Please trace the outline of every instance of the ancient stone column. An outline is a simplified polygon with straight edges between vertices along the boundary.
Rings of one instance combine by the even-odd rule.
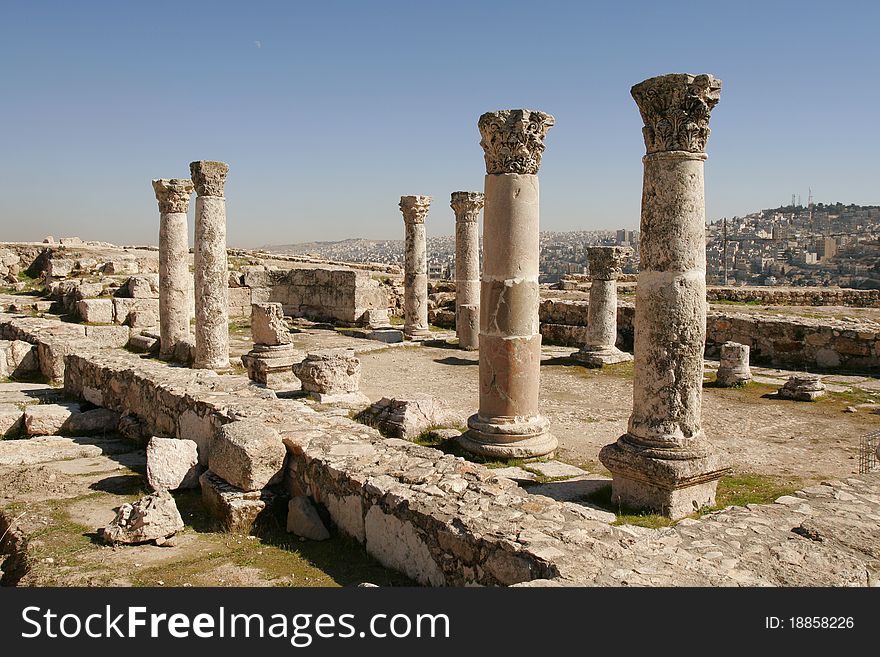
[[[302,360],[302,355],[297,352],[292,343],[290,331],[285,322],[282,304],[276,302],[252,303],[251,314],[251,332],[254,345],[252,350],[241,357],[241,362],[248,371],[248,375],[251,380],[274,389],[284,388],[296,379],[293,373],[293,366]]]
[[[460,438],[462,446],[473,453],[499,458],[534,458],[553,454],[558,442],[549,432],[549,422],[540,415],[538,406],[541,345],[538,314],[539,296],[539,193],[538,172],[546,134],[555,121],[553,117],[542,112],[518,109],[484,113],[478,121],[486,161],[484,224],[484,254],[481,284],[479,354],[479,412],[468,419],[469,431]]]
[[[749,363],[750,346],[730,341],[722,344],[720,351],[720,363],[716,377],[716,385],[723,387],[732,387],[744,384],[752,380]]]
[[[193,367],[205,369],[225,369],[229,367],[228,300],[228,273],[226,243],[226,216],[224,186],[229,166],[223,162],[197,161],[190,164],[192,178],[197,196],[195,213],[194,268],[195,305],[196,316],[195,329],[195,354]]]
[[[404,218],[405,229],[404,318],[404,335],[409,339],[419,339],[430,335],[428,320],[428,282],[425,221],[432,198],[428,196],[402,196],[399,205]]]
[[[632,87],[632,94],[641,112],[646,149],[641,216],[641,265],[636,292],[633,410],[626,435],[600,451],[600,461],[613,473],[612,496],[615,505],[649,508],[676,519],[715,503],[716,481],[727,470],[706,438],[701,423],[703,357],[706,327],[704,164],[710,112],[719,100],[721,82],[708,75],[671,74],[650,79]]]
[[[190,199],[194,189],[192,181],[188,179],[158,179],[152,181],[160,212],[159,245],[159,304],[160,358],[172,359],[177,344],[183,341],[190,342],[191,338],[189,321],[192,303],[192,290],[190,281],[187,215]]]
[[[469,350],[478,348],[479,342],[480,265],[479,260],[479,213],[484,204],[484,194],[479,192],[458,191],[452,193],[450,206],[454,211],[456,219],[456,330],[460,348]]]
[[[622,351],[615,346],[617,338],[617,279],[621,272],[621,260],[628,250],[622,247],[610,246],[588,247],[588,259],[591,281],[588,315],[587,340],[585,345],[571,357],[590,367],[596,367],[629,361],[633,359],[632,355]]]

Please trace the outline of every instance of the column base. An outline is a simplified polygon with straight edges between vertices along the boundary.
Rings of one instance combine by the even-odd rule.
[[[588,367],[595,368],[600,368],[606,365],[628,362],[633,360],[633,355],[612,346],[612,347],[597,348],[585,347],[571,355],[572,359]]]
[[[413,327],[405,327],[403,332],[405,340],[422,341],[430,337],[432,333],[429,328]]]
[[[252,381],[265,385],[270,388],[285,388],[299,381],[293,372],[293,365],[302,361],[305,354],[294,349],[292,345],[255,345],[251,351],[241,357],[241,362],[248,371],[248,376]]]
[[[497,423],[484,421],[476,414],[467,419],[469,430],[458,438],[459,445],[471,453],[486,457],[504,459],[533,459],[554,456],[559,441],[549,432],[549,421],[540,416],[518,419],[511,422]]]
[[[706,444],[700,449],[653,448],[636,445],[628,440],[628,435],[624,435],[616,442],[603,447],[599,454],[599,460],[612,474],[612,504],[650,510],[673,519],[680,519],[706,507],[714,506],[716,501],[716,490],[718,479],[729,471],[729,467],[723,464],[721,457]]]
[[[750,370],[747,366],[746,368],[735,368],[731,369],[719,368],[716,374],[716,385],[720,387],[733,387],[746,384],[752,379]]]
[[[230,361],[228,359],[221,362],[207,362],[201,363],[197,362],[193,362],[192,369],[202,369],[215,371],[219,373],[223,373],[231,371],[232,369]]]

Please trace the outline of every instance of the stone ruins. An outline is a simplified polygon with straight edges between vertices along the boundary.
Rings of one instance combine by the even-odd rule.
[[[880,316],[873,293],[706,289],[704,174],[710,115],[720,99],[721,82],[710,75],[671,74],[645,80],[630,90],[645,126],[639,275],[621,276],[622,247],[599,245],[588,248],[589,276],[573,276],[554,288],[539,282],[539,170],[553,115],[525,108],[486,112],[477,122],[486,169],[483,190],[451,192],[455,231],[455,282],[429,281],[425,229],[431,196],[400,196],[406,246],[403,268],[227,248],[224,162],[192,161],[190,178],[152,180],[159,211],[159,247],[122,247],[70,238],[0,246],[0,402],[0,583],[5,585],[156,584],[182,572],[170,585],[300,584],[301,560],[289,541],[339,541],[329,554],[356,561],[381,582],[447,586],[880,585],[876,530],[880,514],[880,473],[857,474],[851,469],[859,435],[877,429],[880,419]],[[52,543],[83,541],[79,525],[114,548],[89,540],[60,560]],[[766,481],[763,497],[736,498],[743,481]],[[711,306],[727,299],[768,302],[770,310]],[[187,210],[195,191],[194,252],[188,249]],[[320,582],[329,584],[340,563],[324,564]]]

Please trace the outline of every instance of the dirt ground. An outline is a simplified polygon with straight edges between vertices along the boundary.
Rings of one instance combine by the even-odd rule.
[[[812,480],[846,476],[858,471],[859,437],[880,428],[880,417],[868,407],[846,412],[857,401],[880,402],[880,394],[845,388],[818,402],[794,402],[775,398],[776,385],[753,383],[741,389],[704,388],[703,424],[709,439],[723,451],[736,471]],[[567,353],[556,348],[546,348],[541,370],[541,408],[560,444],[558,459],[601,473],[597,457],[601,447],[623,435],[632,406],[632,368],[630,363],[601,370],[586,369],[559,356]],[[417,392],[445,399],[451,408],[461,414],[462,424],[478,407],[478,354],[451,348],[405,346],[361,353],[362,370],[361,389],[374,401],[383,396],[404,396]]]

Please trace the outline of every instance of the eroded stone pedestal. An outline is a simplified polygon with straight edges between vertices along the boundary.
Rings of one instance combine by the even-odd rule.
[[[706,439],[701,425],[703,366],[706,320],[705,264],[705,222],[703,168],[710,112],[719,100],[721,82],[708,75],[675,74],[653,78],[633,87],[632,94],[642,114],[646,147],[640,233],[641,265],[636,292],[633,410],[625,436],[600,450],[599,459],[612,473],[612,502],[625,507],[647,508],[676,519],[714,503],[717,481],[728,469]]]
[[[791,376],[778,393],[780,397],[798,401],[812,401],[826,394],[826,388],[819,375],[807,373],[800,373]]]
[[[716,385],[723,387],[732,387],[745,384],[752,379],[749,363],[750,346],[728,341],[721,346],[720,353],[720,364],[716,376]]]
[[[301,362],[294,366],[294,373],[302,383],[302,389],[309,393],[310,397],[321,403],[337,403],[357,405],[369,404],[369,398],[359,391],[361,363],[352,350],[340,349],[332,349],[309,353]]]
[[[495,458],[536,458],[553,454],[558,442],[549,431],[549,422],[539,414],[539,388],[541,345],[538,317],[539,291],[538,279],[539,249],[539,187],[537,173],[544,147],[543,140],[555,120],[548,114],[527,110],[505,110],[481,115],[479,122],[486,162],[484,222],[484,260],[481,283],[479,353],[479,411],[468,419],[468,431],[459,439],[461,446],[473,453]]]
[[[296,383],[297,379],[293,372],[293,366],[302,361],[304,354],[296,350],[291,343],[290,333],[284,318],[282,303],[253,303],[251,311],[251,332],[255,344],[252,350],[241,357],[242,364],[247,368],[249,378],[253,381],[274,389],[285,389]]]

